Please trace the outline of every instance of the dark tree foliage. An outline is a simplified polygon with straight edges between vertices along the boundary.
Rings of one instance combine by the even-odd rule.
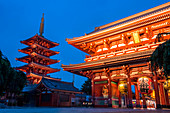
[[[2,95],[4,91],[6,93],[7,97],[7,98],[11,96],[11,95],[15,95],[14,96],[20,93],[22,90],[26,82],[26,77],[25,73],[21,72],[22,71],[17,71],[13,68],[12,68],[10,63],[8,59],[3,55],[1,51],[0,52],[0,95]]]
[[[151,66],[150,67],[153,74],[157,74],[157,70],[159,69],[163,71],[165,77],[168,79],[168,76],[170,76],[170,40],[169,40],[165,42],[164,43],[159,45],[155,50],[151,56],[150,58],[151,64]]]
[[[85,82],[81,87],[81,91],[87,94],[87,95],[91,95],[92,94],[91,91],[92,93],[91,83],[91,79],[89,79],[86,81]]]

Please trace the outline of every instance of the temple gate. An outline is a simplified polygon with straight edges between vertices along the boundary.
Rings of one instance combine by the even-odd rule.
[[[85,59],[85,63],[66,65],[62,65],[63,70],[80,75],[86,77],[90,78],[92,82],[92,92],[93,102],[94,106],[99,107],[106,107],[111,106],[115,108],[120,107],[126,107],[130,108],[134,107],[153,108],[159,108],[162,106],[169,106],[169,99],[168,95],[167,90],[164,89],[163,84],[166,80],[165,77],[161,76],[161,70],[158,70],[158,74],[153,75],[150,69],[150,64],[149,59],[152,54],[157,47],[161,44],[170,39],[170,2],[128,17],[108,24],[102,26],[96,27],[94,31],[84,35],[86,36],[76,37],[72,39],[66,39],[67,42],[80,50],[89,54]],[[139,78],[141,78],[140,83],[137,82]],[[151,79],[152,80],[152,84],[148,81]],[[140,77],[145,77],[143,79]],[[145,92],[144,94],[140,92]],[[134,87],[133,89],[132,84]]]

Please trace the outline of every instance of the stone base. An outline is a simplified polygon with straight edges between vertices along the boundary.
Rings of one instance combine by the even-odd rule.
[[[145,105],[143,105],[143,108],[147,108],[147,106]]]
[[[161,108],[167,108],[167,106],[165,105],[161,105]]]
[[[130,104],[126,107],[131,108],[133,108],[133,106],[134,105]]]
[[[156,109],[161,109],[162,108],[160,104],[156,104]]]
[[[112,104],[108,104],[108,107],[112,107]]]
[[[141,106],[140,105],[136,105],[136,108],[141,108]]]
[[[166,105],[166,108],[170,108],[170,105]]]
[[[121,104],[119,104],[119,108],[121,108]]]

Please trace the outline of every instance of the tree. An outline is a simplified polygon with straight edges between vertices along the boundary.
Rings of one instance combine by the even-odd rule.
[[[86,80],[85,82],[81,87],[81,91],[87,94],[87,95],[91,95],[92,93],[91,83],[91,79]]]
[[[25,85],[26,81],[26,77],[25,73],[24,73],[20,71],[18,71],[11,67],[10,61],[7,59],[8,58],[4,56],[0,50],[0,95],[3,95],[3,91],[4,92],[6,93],[6,97],[10,99],[12,96],[12,98],[19,94],[22,90]]]
[[[10,71],[9,70],[11,65],[10,64],[9,60],[3,55],[1,51],[0,52],[0,93],[1,95],[3,91],[4,92],[6,88],[6,86],[8,82],[7,83],[8,76]]]
[[[169,40],[165,42],[164,43],[159,45],[155,50],[151,56],[151,58],[150,56],[151,66],[150,67],[153,74],[157,74],[158,69],[160,69],[163,73],[163,74],[166,78],[167,80],[169,75],[170,77],[170,40]]]

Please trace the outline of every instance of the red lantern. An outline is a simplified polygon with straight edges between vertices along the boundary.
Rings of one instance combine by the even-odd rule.
[[[138,89],[141,94],[148,94],[152,93],[153,87],[152,86],[152,82],[151,78],[145,77],[146,76],[139,78],[137,82]]]

